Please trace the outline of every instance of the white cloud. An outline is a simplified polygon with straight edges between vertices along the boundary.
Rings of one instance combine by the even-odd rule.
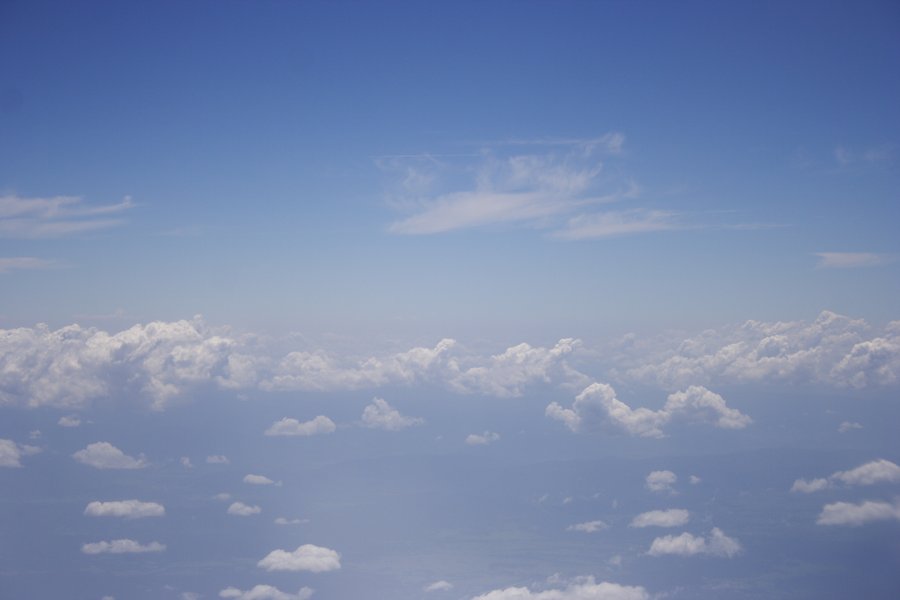
[[[190,459],[190,458],[185,456],[180,458],[180,461],[183,467],[188,468],[188,469],[193,468],[193,465]]]
[[[34,257],[0,257],[0,274],[6,273],[17,270],[30,270],[47,268],[55,264],[53,261]]]
[[[231,494],[224,492],[216,494],[213,498],[214,499],[220,501],[227,501],[231,499]]]
[[[423,424],[425,419],[415,417],[405,416],[383,399],[375,397],[371,404],[367,405],[363,411],[361,419],[364,426],[371,428],[376,428],[391,431],[397,431],[406,428]]]
[[[641,528],[648,527],[679,527],[684,525],[690,520],[690,514],[688,510],[682,509],[669,509],[665,510],[655,510],[642,513],[634,517],[630,524],[631,527]]]
[[[827,478],[819,478],[811,480],[799,479],[794,482],[791,489],[792,492],[810,493],[820,491],[834,486],[840,483],[848,486],[871,485],[882,483],[900,483],[900,467],[894,463],[884,459],[879,459],[864,464],[847,471],[839,471],[832,474]]]
[[[607,582],[597,583],[593,577],[578,578],[565,588],[540,591],[533,591],[526,587],[513,587],[495,590],[475,597],[471,600],[649,600],[650,596],[644,588],[639,586],[628,586]]]
[[[211,455],[206,457],[206,463],[211,464],[229,464],[230,462],[226,456],[222,455]]]
[[[741,546],[738,541],[725,535],[720,529],[714,527],[707,538],[700,537],[687,533],[683,533],[677,536],[669,535],[654,539],[648,552],[652,556],[670,555],[691,556],[701,554],[730,558],[741,552]]]
[[[309,421],[301,422],[293,418],[284,418],[272,424],[264,433],[267,436],[309,436],[319,434],[325,434],[334,432],[336,428],[335,423],[326,416],[320,415]]]
[[[67,415],[59,418],[57,424],[62,427],[72,428],[81,426],[81,422],[80,418],[76,415]]]
[[[165,550],[166,546],[155,541],[148,544],[142,544],[130,539],[118,539],[110,541],[103,541],[84,544],[80,550],[86,554],[99,554],[108,553],[112,554],[135,553],[161,552]]]
[[[35,446],[18,444],[9,439],[0,439],[0,468],[4,467],[15,468],[23,467],[22,466],[20,457],[39,453],[41,449]]]
[[[239,516],[249,516],[261,513],[261,507],[254,505],[248,505],[241,502],[234,502],[227,508],[227,514]]]
[[[554,237],[569,240],[580,240],[612,237],[670,230],[676,229],[680,227],[676,219],[676,214],[669,211],[651,210],[610,211],[579,215],[569,219],[564,228],[553,233]]]
[[[104,502],[100,501],[93,501],[88,504],[83,513],[88,516],[101,517],[119,517],[129,519],[134,519],[152,517],[161,517],[165,515],[165,509],[163,505],[153,502],[145,502],[134,499],[130,500]]]
[[[819,252],[814,254],[820,258],[817,268],[831,268],[846,269],[871,267],[884,265],[895,261],[896,257],[887,254],[865,253],[831,252]]]
[[[616,375],[622,378],[656,384],[668,389],[693,384],[706,384],[710,382],[732,383],[785,381],[795,383],[822,383],[839,387],[863,388],[874,385],[892,385],[900,381],[900,321],[891,322],[880,332],[873,333],[866,322],[823,311],[814,322],[772,322],[748,321],[741,325],[706,331],[696,337],[640,341],[632,340],[618,353]]]
[[[424,587],[422,591],[428,592],[443,591],[447,591],[452,590],[454,586],[450,583],[444,580],[440,580],[432,583]]]
[[[683,416],[695,420],[707,422],[719,428],[740,429],[752,424],[752,419],[739,411],[729,407],[721,396],[701,386],[691,386],[684,391],[670,394],[664,406],[658,410],[643,408],[633,409],[617,398],[615,390],[609,384],[593,383],[577,395],[571,409],[566,409],[556,402],[547,405],[545,412],[547,417],[562,421],[573,432],[594,429],[601,423],[608,422],[632,435],[660,438],[664,436],[663,427],[675,418]]]
[[[310,521],[307,519],[298,519],[300,518],[289,519],[285,517],[277,517],[274,521],[275,524],[283,526],[296,525],[304,524]]]
[[[465,438],[465,443],[469,445],[487,445],[495,442],[500,439],[500,435],[495,432],[486,431],[481,434],[470,434]]]
[[[667,492],[674,493],[673,487],[677,480],[677,476],[674,472],[667,470],[661,470],[657,471],[653,471],[646,476],[645,481],[645,487],[649,490],[655,492]]]
[[[852,430],[858,429],[862,429],[863,425],[859,423],[855,422],[844,421],[839,424],[838,431],[841,433],[845,433]]]
[[[52,238],[91,232],[120,225],[126,222],[118,215],[135,206],[130,198],[126,196],[119,204],[86,206],[79,197],[63,196],[44,198],[29,198],[13,195],[0,196],[0,238]]]
[[[125,454],[119,449],[107,442],[96,442],[89,445],[85,448],[76,452],[72,455],[75,460],[89,466],[100,469],[138,469],[149,466],[142,454],[137,459]]]
[[[244,483],[255,485],[271,485],[276,483],[269,478],[265,476],[256,474],[247,474],[243,479]]]
[[[293,551],[275,550],[259,561],[258,566],[269,571],[298,571],[321,572],[336,570],[341,568],[339,553],[331,549],[310,544],[303,544]]]
[[[838,525],[859,526],[873,521],[900,520],[900,501],[896,501],[892,504],[878,501],[864,501],[858,504],[839,502],[825,505],[817,519],[817,525]]]
[[[695,475],[690,475],[689,480],[690,484],[694,485],[699,484],[702,480],[700,477]]]
[[[571,525],[566,528],[569,531],[576,531],[586,533],[594,533],[608,528],[608,525],[604,522],[600,520],[590,521]]]
[[[273,586],[269,585],[256,585],[252,589],[244,591],[234,587],[229,587],[224,589],[219,592],[219,597],[237,600],[307,600],[313,596],[314,590],[308,587],[303,587],[296,593],[290,593],[284,592]]]

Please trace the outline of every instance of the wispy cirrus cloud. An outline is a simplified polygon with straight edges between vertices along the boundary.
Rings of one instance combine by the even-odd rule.
[[[882,266],[896,261],[897,257],[893,255],[863,252],[818,252],[813,254],[819,258],[819,262],[815,266],[820,269],[849,269]]]
[[[0,257],[0,274],[22,270],[28,270],[43,269],[51,267],[55,264],[54,261],[35,257]]]
[[[29,198],[16,195],[0,196],[0,238],[53,238],[90,232],[122,225],[126,221],[121,215],[136,205],[128,195],[120,203],[97,205],[86,204],[80,196],[57,196],[45,198]]]

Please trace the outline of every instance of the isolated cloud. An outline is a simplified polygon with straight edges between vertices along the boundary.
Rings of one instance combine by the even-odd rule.
[[[689,533],[683,533],[677,536],[670,535],[654,539],[648,552],[652,556],[670,555],[691,556],[700,554],[730,558],[741,552],[741,546],[738,541],[725,535],[719,528],[713,528],[710,534],[706,538],[695,536]]]
[[[608,528],[608,525],[604,522],[600,520],[590,521],[571,525],[566,528],[569,531],[576,531],[586,533],[594,533]]]
[[[325,416],[320,415],[309,421],[301,422],[293,418],[284,418],[272,424],[264,433],[267,436],[309,436],[319,434],[331,433],[335,431],[336,425],[332,420]]]
[[[269,478],[265,476],[256,474],[247,474],[243,479],[244,483],[255,485],[271,485],[276,483]]]
[[[609,211],[578,215],[568,220],[564,227],[555,232],[554,237],[569,240],[579,240],[603,238],[671,230],[681,227],[677,220],[675,213],[668,211],[636,209],[625,211]]]
[[[772,322],[748,321],[742,325],[706,331],[696,337],[639,341],[631,339],[619,352],[617,374],[626,379],[656,384],[667,389],[693,384],[785,381],[795,383],[819,383],[842,387],[862,388],[874,385],[893,385],[900,381],[900,322],[889,323],[882,331],[874,333],[865,321],[852,319],[824,310],[814,322]]]
[[[817,525],[836,525],[859,526],[870,522],[890,520],[900,520],[900,501],[895,500],[894,504],[878,501],[864,501],[858,504],[839,502],[825,505],[817,519]]]
[[[819,252],[814,254],[820,258],[817,268],[836,268],[840,269],[853,268],[861,268],[879,266],[896,261],[896,257],[887,254],[865,253],[833,252]]]
[[[339,553],[331,549],[310,544],[303,544],[293,551],[275,550],[259,561],[258,566],[269,571],[298,571],[321,572],[336,570],[341,568]]]
[[[684,525],[690,520],[690,514],[688,510],[682,509],[668,509],[666,510],[654,510],[639,514],[632,519],[630,526],[635,528],[654,527],[679,527]]]
[[[810,493],[820,491],[841,484],[849,486],[870,485],[882,483],[900,483],[900,466],[890,461],[883,459],[878,459],[849,470],[835,472],[826,478],[819,478],[811,480],[799,479],[794,482],[791,489],[792,492]]]
[[[74,459],[83,464],[99,469],[140,469],[149,465],[142,454],[137,459],[127,455],[118,448],[107,442],[95,442],[76,452],[72,455]]]
[[[653,492],[674,492],[673,487],[677,480],[677,476],[674,472],[667,470],[661,470],[657,471],[653,471],[646,476],[645,481],[645,487]]]
[[[59,196],[44,198],[28,198],[15,195],[0,196],[0,238],[53,238],[90,232],[120,225],[125,222],[120,215],[135,205],[127,196],[120,203],[103,205],[86,205],[80,197],[66,196]]]
[[[81,422],[80,418],[76,415],[67,415],[59,418],[57,424],[62,427],[72,428],[80,426]]]
[[[42,450],[38,447],[29,445],[21,445],[7,439],[0,439],[0,467],[6,467],[17,468],[22,467],[21,461],[21,457],[38,453]]]
[[[403,416],[399,411],[391,406],[383,399],[375,397],[371,404],[367,405],[364,410],[361,418],[363,425],[369,428],[373,428],[382,429],[390,431],[397,431],[406,428],[423,424],[425,419],[415,417]]]
[[[206,457],[206,463],[211,464],[229,464],[230,462],[226,456],[222,455],[211,455]]]
[[[101,517],[117,517],[129,519],[134,519],[152,517],[161,517],[165,515],[165,509],[163,505],[153,502],[145,502],[133,499],[134,500],[112,501],[105,502],[99,501],[93,501],[88,504],[83,513],[88,516]]]
[[[565,408],[555,401],[549,404],[545,411],[547,417],[561,421],[573,432],[596,429],[603,423],[610,423],[632,435],[643,437],[663,437],[663,427],[676,418],[684,417],[709,423],[719,428],[740,429],[752,424],[752,419],[734,408],[729,408],[721,396],[701,386],[691,386],[684,391],[670,394],[664,406],[658,410],[643,408],[633,409],[617,398],[615,390],[609,384],[593,383],[577,395],[571,408]]]
[[[220,598],[226,598],[236,600],[307,600],[313,596],[314,590],[308,587],[303,587],[296,593],[291,593],[283,592],[274,586],[266,585],[256,585],[252,589],[244,591],[234,587],[229,587],[222,590],[218,594]]]
[[[248,505],[241,502],[234,502],[227,508],[227,514],[238,516],[249,516],[261,513],[261,507],[254,505]]]
[[[107,553],[113,554],[136,553],[161,552],[165,550],[166,546],[155,541],[147,544],[142,544],[130,539],[118,539],[110,541],[103,541],[84,544],[81,549],[83,553],[93,555]]]
[[[841,433],[846,433],[846,432],[858,429],[862,429],[863,425],[859,423],[855,422],[844,421],[839,424],[838,431]]]
[[[486,431],[481,434],[471,434],[466,437],[465,443],[469,445],[487,445],[495,442],[500,439],[500,435],[495,432]]]
[[[277,517],[274,521],[275,524],[283,526],[304,524],[310,521],[307,519],[298,519],[300,518],[289,519],[285,517]]]
[[[432,583],[424,587],[423,591],[427,592],[446,591],[452,590],[454,586],[450,583],[444,580],[440,580]]]
[[[563,589],[552,589],[541,591],[533,591],[525,587],[513,587],[495,590],[475,597],[471,600],[649,600],[650,596],[644,588],[639,586],[628,586],[607,582],[596,583],[593,577],[578,578]]]

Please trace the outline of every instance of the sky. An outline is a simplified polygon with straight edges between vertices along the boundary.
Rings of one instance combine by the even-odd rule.
[[[900,8],[892,2],[106,2],[5,1],[0,4],[0,596],[21,598],[293,600],[366,597],[408,599],[894,598],[900,589],[900,444],[896,437],[900,376]]]

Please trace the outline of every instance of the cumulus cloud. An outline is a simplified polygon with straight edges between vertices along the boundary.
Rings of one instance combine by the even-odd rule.
[[[444,580],[440,580],[432,583],[424,587],[422,591],[428,592],[443,591],[447,591],[452,590],[454,586],[450,583]]]
[[[840,423],[838,429],[839,433],[845,433],[849,431],[858,429],[862,429],[864,427],[860,423],[854,422],[844,421]]]
[[[231,499],[231,494],[224,492],[215,495],[213,498],[214,499],[218,501],[227,501]]]
[[[602,423],[608,422],[632,435],[659,438],[664,436],[663,427],[677,417],[685,417],[693,420],[710,423],[716,427],[728,429],[741,429],[752,423],[752,419],[739,411],[729,407],[721,396],[701,386],[690,386],[686,390],[670,394],[664,406],[657,411],[641,407],[634,409],[617,398],[615,390],[608,384],[592,383],[577,396],[571,408],[565,408],[555,401],[546,407],[545,413],[547,417],[563,422],[573,432],[595,429]]]
[[[486,431],[481,434],[470,434],[465,438],[465,443],[469,445],[487,445],[495,442],[500,439],[500,435],[495,432]]]
[[[227,514],[238,516],[249,516],[261,513],[261,507],[254,505],[248,505],[241,502],[234,502],[227,508]]]
[[[83,464],[99,469],[140,469],[149,465],[142,454],[137,459],[127,455],[122,451],[108,442],[95,442],[76,452],[72,455],[74,459]]]
[[[295,593],[284,592],[273,586],[267,585],[256,585],[252,589],[244,591],[234,587],[229,587],[224,589],[219,592],[219,597],[237,600],[307,600],[313,596],[314,590],[308,587],[303,587]]]
[[[103,541],[84,544],[81,549],[83,553],[93,555],[107,553],[113,554],[136,553],[161,552],[167,549],[165,545],[155,541],[147,544],[142,544],[130,539],[118,539],[110,541]]]
[[[60,417],[57,423],[59,426],[64,427],[71,428],[78,427],[82,424],[80,418],[76,415],[68,415]]]
[[[870,522],[890,520],[900,520],[900,501],[895,500],[893,504],[879,501],[863,501],[858,504],[839,502],[825,505],[817,519],[817,525],[836,525],[859,526]]]
[[[244,483],[255,485],[270,485],[275,484],[275,481],[265,476],[256,474],[247,474],[243,479]]]
[[[571,525],[566,528],[569,531],[576,531],[586,533],[594,533],[608,528],[607,524],[601,520],[595,520]]]
[[[335,431],[336,425],[332,420],[325,416],[320,415],[309,421],[303,422],[293,418],[284,418],[272,424],[264,433],[267,436],[309,436],[319,434],[331,433]]]
[[[341,568],[339,553],[331,549],[310,544],[303,544],[293,551],[275,550],[258,562],[258,566],[268,571],[298,571],[321,572],[336,570]]]
[[[83,202],[82,198],[73,196],[58,196],[42,198],[30,198],[14,195],[0,196],[0,238],[53,238],[86,233],[117,226],[126,222],[120,215],[135,205],[130,198],[126,196],[120,203],[101,205],[90,205]]]
[[[229,464],[230,462],[226,456],[222,455],[211,455],[206,457],[206,463],[211,464]]]
[[[274,521],[275,524],[283,526],[304,524],[310,521],[307,519],[298,519],[300,518],[289,519],[285,517],[277,517]]]
[[[701,554],[730,558],[741,552],[741,546],[738,541],[725,535],[719,528],[713,528],[709,536],[705,538],[687,533],[683,533],[677,536],[671,535],[660,537],[654,539],[648,552],[652,556],[670,555],[689,556]]]
[[[810,493],[820,491],[841,484],[849,486],[868,485],[883,483],[900,483],[900,466],[890,461],[883,459],[878,459],[846,471],[839,471],[832,474],[827,478],[819,478],[811,480],[799,479],[794,482],[791,488],[792,492]]]
[[[564,588],[539,591],[533,591],[526,587],[513,587],[495,590],[475,597],[471,600],[649,600],[650,596],[644,588],[639,586],[628,586],[607,582],[601,582],[597,583],[593,577],[581,577],[576,579]]]
[[[88,504],[83,513],[88,516],[101,517],[117,517],[129,519],[134,519],[152,517],[161,517],[165,515],[165,509],[163,505],[155,502],[145,502],[134,499],[130,500],[101,502],[103,501],[93,501]]]
[[[35,446],[18,444],[9,439],[0,439],[0,467],[18,468],[22,466],[20,457],[39,453],[41,449]]]
[[[406,428],[423,424],[425,419],[415,417],[405,416],[383,399],[375,397],[371,404],[367,405],[364,410],[361,418],[363,425],[369,428],[373,428],[382,429],[390,431],[397,431]]]
[[[646,476],[645,481],[645,487],[652,492],[666,492],[674,493],[673,487],[677,480],[677,476],[674,472],[667,470],[653,471]]]
[[[653,340],[642,343],[631,341],[618,358],[617,376],[627,379],[656,384],[668,389],[693,384],[775,381],[786,381],[794,383],[820,383],[840,387],[864,388],[868,386],[893,385],[900,381],[900,322],[889,323],[881,332],[874,332],[866,322],[823,311],[815,321],[773,322],[748,321],[742,325],[706,331],[694,337],[665,340]]]
[[[634,517],[629,526],[638,528],[651,527],[679,527],[684,525],[690,520],[690,514],[688,510],[682,509],[669,509],[665,510],[655,510],[642,513]]]

